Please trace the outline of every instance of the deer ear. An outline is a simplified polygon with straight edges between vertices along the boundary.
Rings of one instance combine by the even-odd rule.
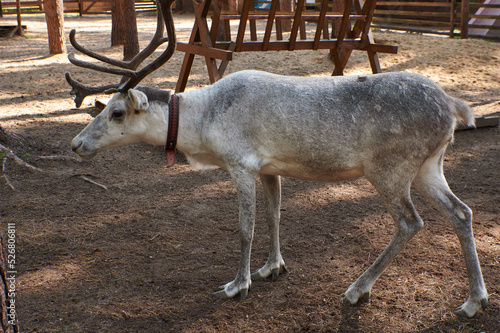
[[[128,89],[128,98],[131,105],[136,111],[146,111],[149,107],[148,99],[146,95],[142,92],[138,90],[134,89],[130,89],[129,91]]]

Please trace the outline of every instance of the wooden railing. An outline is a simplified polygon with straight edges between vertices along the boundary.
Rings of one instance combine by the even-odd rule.
[[[377,2],[372,26],[382,28],[397,30],[427,33],[444,34],[451,37],[460,36],[461,38],[476,37],[500,38],[500,26],[485,24],[486,20],[500,20],[500,5],[497,0],[382,0]],[[79,13],[79,15],[96,14],[111,14],[111,0],[64,0],[65,13]],[[21,14],[43,13],[43,0],[21,0]],[[16,14],[16,0],[0,0],[0,15]],[[155,3],[151,0],[136,0],[136,10],[141,11],[155,11]],[[256,3],[272,2],[269,0],[256,0]],[[322,0],[316,0],[317,5]]]
[[[342,0],[345,4],[343,11],[330,12],[329,0],[322,0],[318,11],[307,9],[306,0],[298,0],[292,11],[282,11],[280,0],[271,0],[270,8],[263,11],[255,11],[254,0],[244,0],[241,10],[237,11],[224,10],[228,3],[224,0],[204,0],[200,2],[193,1],[195,21],[189,42],[177,42],[177,50],[185,53],[175,92],[182,92],[186,87],[195,56],[201,56],[205,58],[210,83],[214,83],[222,77],[235,52],[252,52],[308,50],[329,49],[334,63],[333,75],[342,75],[347,62],[353,50],[366,51],[373,73],[381,72],[378,53],[397,53],[397,46],[375,43],[370,28],[375,7],[376,0]],[[283,36],[281,26],[284,20],[292,22],[288,36]],[[261,21],[265,26],[263,35],[258,36],[255,32],[256,21]],[[308,35],[304,29],[306,20],[315,21],[315,26]],[[339,31],[331,31],[328,20],[338,21]],[[238,23],[238,29],[232,34],[229,23],[232,19]],[[248,21],[250,24],[250,36],[246,33]],[[276,38],[271,37],[276,33]],[[254,26],[252,33],[252,22]]]
[[[460,36],[461,38],[476,37],[481,37],[500,38],[500,26],[490,25],[483,24],[484,20],[500,20],[500,4],[488,3],[493,1],[487,0],[449,0],[446,2],[437,2],[430,0],[407,1],[401,0],[385,0],[377,2],[373,23],[373,27],[385,28],[389,29],[406,31],[449,35],[451,37]],[[492,9],[497,15],[491,15],[489,10],[483,9]],[[494,31],[490,34],[486,34],[485,30]]]
[[[110,14],[111,10],[112,0],[64,0],[64,13],[78,13],[80,16],[92,14]],[[43,0],[21,0],[21,14],[37,14],[44,13],[43,4]],[[12,14],[17,14],[16,9],[16,0],[0,0],[0,16]],[[136,0],[136,11],[155,11],[156,7],[155,2],[151,0]]]

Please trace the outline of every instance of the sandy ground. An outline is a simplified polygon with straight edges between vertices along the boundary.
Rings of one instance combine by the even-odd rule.
[[[95,98],[87,98],[81,108],[75,110],[64,75],[65,71],[89,84],[115,83],[117,78],[73,67],[64,55],[48,57],[46,26],[42,17],[24,17],[28,30],[24,38],[0,39],[0,126],[24,137],[31,144],[16,148],[18,155],[44,170],[64,172],[64,176],[33,172],[8,160],[4,172],[15,190],[0,178],[0,215],[4,233],[6,223],[16,223],[18,262],[16,303],[23,332],[261,332],[269,331],[306,332],[498,332],[500,312],[500,217],[500,131],[498,127],[458,132],[445,160],[445,173],[454,192],[473,209],[478,252],[490,296],[490,307],[471,320],[461,320],[451,312],[467,298],[467,278],[459,243],[449,224],[415,194],[415,203],[426,224],[375,285],[370,303],[352,307],[340,305],[340,295],[384,248],[392,235],[392,223],[374,189],[365,179],[329,184],[283,179],[282,248],[290,271],[275,282],[255,282],[247,301],[219,300],[211,292],[234,277],[238,255],[236,193],[228,176],[221,170],[193,172],[181,157],[177,166],[165,169],[162,148],[139,144],[107,151],[91,162],[79,162],[69,149],[69,141],[91,120]],[[376,41],[400,46],[398,55],[379,55],[383,71],[407,71],[423,74],[436,81],[447,93],[467,101],[477,116],[500,114],[500,44],[479,40],[461,40],[392,32],[375,32]],[[325,50],[236,54],[226,73],[247,69],[258,69],[286,75],[328,76],[334,68]],[[77,28],[77,38],[88,48],[119,58],[122,50],[109,47],[110,21],[109,17],[67,17],[66,30]],[[169,63],[143,81],[144,85],[165,89],[174,89],[183,55],[177,52]],[[260,267],[266,258],[267,238],[262,216],[261,196],[251,269]],[[187,89],[194,89],[208,84],[204,60],[197,57]],[[345,74],[370,73],[367,58],[363,52],[353,52]],[[178,40],[188,40],[193,21],[191,15],[175,15]],[[154,34],[154,17],[141,16],[138,21],[142,46]],[[106,190],[71,175],[83,174],[107,186]],[[13,17],[0,18],[1,25],[15,24]],[[50,160],[41,156],[65,157]]]

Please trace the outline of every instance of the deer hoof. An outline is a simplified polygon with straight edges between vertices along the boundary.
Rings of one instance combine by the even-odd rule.
[[[251,279],[254,280],[261,280],[266,279],[271,276],[272,280],[272,281],[276,281],[281,273],[286,272],[287,268],[283,261],[281,262],[279,266],[271,269],[268,264],[253,273],[252,272]]]
[[[224,290],[220,290],[213,293],[219,298],[224,299],[232,298],[237,295],[234,295],[232,296],[226,292],[226,290],[222,289]],[[240,294],[240,298],[241,300],[245,300],[247,298],[248,294],[248,289],[243,289],[238,293]]]
[[[246,284],[247,283],[238,283],[234,281],[233,281],[219,287],[220,290],[213,293],[218,297],[224,299],[232,298],[240,294],[241,300],[243,300],[247,298],[248,292],[250,285],[250,283]]]
[[[353,297],[349,292],[349,290],[347,291],[341,295],[342,303],[347,304],[353,305],[368,302],[370,298],[370,292],[366,292],[361,294],[357,297]]]
[[[470,318],[474,316],[480,309],[486,309],[488,305],[488,303],[487,299],[482,299],[479,301],[474,301],[470,299],[469,300],[455,310],[453,313],[459,317],[466,318]]]
[[[272,272],[272,281],[276,281],[278,279],[280,272],[281,271],[277,268],[275,269],[273,269]]]
[[[248,289],[242,289],[240,292],[240,300],[242,301],[246,299],[248,295]]]

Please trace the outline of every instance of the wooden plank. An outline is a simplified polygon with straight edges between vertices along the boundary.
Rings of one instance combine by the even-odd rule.
[[[402,2],[382,1],[378,1],[376,6],[397,6],[401,7],[401,6],[422,7],[427,7],[425,6],[434,7],[449,7],[451,3],[437,2],[412,2],[414,1],[408,2]]]
[[[469,28],[485,29],[492,30],[499,30],[500,28],[500,26],[483,25],[475,24],[469,24]]]
[[[196,43],[190,44],[181,42],[177,42],[176,50],[183,52],[202,56],[225,61],[232,61],[232,51],[222,50],[224,49],[219,48],[204,46],[200,44]],[[217,46],[224,43],[216,43]],[[230,42],[228,42],[228,48]]]
[[[263,51],[267,51],[270,39],[272,32],[273,23],[275,19],[275,14],[279,6],[279,0],[272,0],[272,1],[266,25],[265,31],[262,48]],[[276,25],[280,24],[277,21]]]
[[[228,65],[230,60],[223,60],[225,61],[221,61],[221,63],[218,69],[218,70],[220,77],[222,77]],[[228,48],[228,51],[230,51],[232,57],[232,52],[234,51],[236,47],[236,43],[234,42],[230,42],[230,44]]]
[[[445,22],[435,21],[413,20],[403,19],[390,18],[374,17],[373,21],[378,24],[373,25],[377,27],[381,26],[377,23],[380,22],[397,23],[401,23],[404,26],[411,26],[413,23],[417,26],[425,26],[423,25],[430,26],[448,28],[449,24],[449,23]]]
[[[473,3],[469,4],[469,8],[473,9],[474,8],[500,8],[500,6],[499,4],[495,4],[489,3],[491,4],[479,3]]]
[[[321,38],[321,33],[322,31],[325,27],[326,17],[326,13],[328,8],[328,4],[329,0],[322,0],[320,13],[317,24],[313,47],[313,51],[318,49],[318,44]]]
[[[343,47],[350,49],[355,49],[373,52],[397,54],[398,47],[393,45],[379,44],[371,44],[361,47],[361,39],[343,39]],[[248,41],[243,44],[240,52],[255,52],[262,51],[262,42],[252,42]],[[284,40],[280,41],[270,41],[268,51],[279,51],[288,50],[289,46],[288,45],[289,41]],[[314,44],[314,40],[298,40],[295,44],[295,50],[311,50]],[[318,44],[318,49],[328,49],[337,48],[338,44],[338,40],[321,40]],[[216,48],[224,49],[229,48],[230,42],[218,42],[215,46]]]
[[[246,26],[250,9],[253,4],[253,0],[244,0],[243,7],[241,15],[240,22],[238,29],[236,43],[236,47],[235,51],[240,52],[243,43]]]
[[[175,91],[176,93],[184,91],[187,85],[188,78],[190,73],[195,56],[195,54],[185,53],[184,59],[181,68],[178,78]],[[190,45],[196,42],[200,41],[199,27],[198,29],[199,21],[195,20],[192,31],[190,36],[189,43]],[[176,49],[180,46],[178,41]],[[196,4],[193,0],[193,5],[197,5]]]
[[[337,39],[340,41],[339,46],[341,45],[343,40],[346,36],[348,29],[350,30],[350,14],[353,3],[353,0],[345,0],[345,4],[344,11],[339,31],[339,36],[338,34]]]
[[[268,14],[258,13],[260,14],[249,14],[247,19],[260,20],[268,20]],[[319,19],[320,15],[321,14],[312,12],[310,13],[303,13],[301,18],[311,20]],[[240,20],[242,14],[221,14],[221,19]],[[275,18],[280,19],[292,19],[296,16],[292,13],[285,13],[279,14],[275,14]],[[343,14],[333,13],[326,13],[326,19],[338,19],[343,18]],[[367,15],[355,14],[350,15],[350,19],[355,19],[360,20],[364,19]]]
[[[490,19],[495,20],[500,19],[500,16],[498,15],[469,15],[470,18],[488,19]],[[494,28],[494,26],[491,27]],[[471,23],[470,25],[472,25]]]
[[[360,23],[364,27],[360,28],[362,29],[361,34],[362,42],[365,43],[370,43],[367,39],[370,34],[370,29],[374,14],[376,4],[376,0],[366,0],[366,1],[362,9],[363,15],[364,13],[367,17],[364,21],[360,22],[361,21],[356,22],[355,28],[352,30],[356,31],[355,29],[357,28]],[[363,1],[359,0],[359,4],[363,3],[361,2]],[[358,35],[354,36],[357,37]]]
[[[372,25],[376,28],[394,30],[399,31],[403,31],[421,33],[430,33],[440,35],[449,35],[449,30],[444,27],[443,26],[442,30],[437,30],[437,27],[433,26],[422,27],[422,25],[418,25],[414,26],[397,24],[389,24],[377,23],[376,25]]]
[[[483,117],[479,116],[474,118],[476,123],[474,128],[474,126],[467,126],[462,123],[461,123],[457,126],[456,131],[473,129],[477,128],[492,127],[498,127],[500,123],[500,118],[496,116],[485,116]]]
[[[293,51],[296,42],[298,30],[300,26],[302,13],[305,4],[305,0],[298,0],[298,3],[295,9],[295,14],[293,22],[292,29],[290,34],[290,38],[288,48],[288,50]]]
[[[449,18],[450,16],[450,12],[448,11],[437,12],[425,11],[413,11],[391,10],[377,10],[376,13],[377,16],[383,16],[387,15],[392,16],[410,16],[412,20],[413,19],[417,19],[417,21],[419,17],[425,16],[438,17],[442,17]]]
[[[213,14],[212,19],[211,28],[210,32],[212,44],[214,44],[216,41],[218,33],[220,20],[220,13],[222,9],[223,3],[223,1],[215,1]]]

